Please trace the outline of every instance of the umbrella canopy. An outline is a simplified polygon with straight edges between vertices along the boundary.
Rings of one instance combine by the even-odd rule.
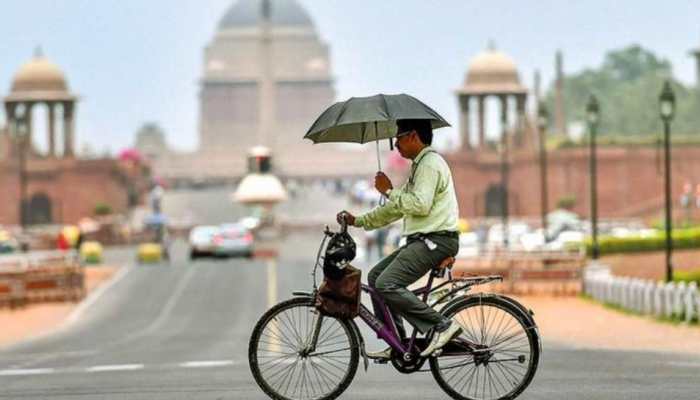
[[[321,114],[309,129],[305,137],[315,143],[336,142],[344,142],[365,143],[385,139],[390,139],[396,135],[396,121],[402,119],[423,119],[430,120],[434,129],[450,126],[438,113],[417,99],[407,94],[388,95],[380,94],[375,96],[365,97],[353,97],[346,101],[333,104]]]
[[[167,224],[167,217],[164,215],[160,213],[153,213],[155,214],[148,215],[144,220],[144,224],[148,226],[163,226]]]

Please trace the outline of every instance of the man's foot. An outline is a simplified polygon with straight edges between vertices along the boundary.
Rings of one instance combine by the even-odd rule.
[[[393,348],[389,347],[381,351],[373,352],[367,352],[366,354],[368,358],[378,360],[389,360],[391,357],[391,351],[392,349]]]
[[[431,355],[436,351],[443,347],[451,340],[462,332],[462,328],[459,324],[452,321],[448,328],[441,332],[435,332],[432,340],[428,347],[422,352],[421,352],[420,356],[427,357]]]

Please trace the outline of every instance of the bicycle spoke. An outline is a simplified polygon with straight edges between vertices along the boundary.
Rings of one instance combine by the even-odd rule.
[[[484,349],[476,348],[474,354],[455,354],[438,357],[440,379],[445,385],[461,395],[470,399],[493,400],[505,397],[517,390],[531,372],[531,364],[534,348],[524,319],[506,304],[501,306],[498,299],[476,300],[453,314],[453,318],[463,327],[462,338],[476,345],[483,345]]]

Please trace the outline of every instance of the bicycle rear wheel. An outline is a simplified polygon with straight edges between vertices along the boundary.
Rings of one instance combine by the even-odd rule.
[[[463,331],[459,338],[448,344],[441,356],[430,358],[431,372],[441,388],[453,398],[460,400],[508,400],[516,398],[530,384],[538,366],[540,351],[540,340],[536,327],[529,316],[509,300],[493,295],[478,295],[465,298],[447,307],[443,313],[462,326]],[[465,346],[452,343],[475,343],[477,352],[461,351]]]
[[[312,352],[308,351],[319,316],[313,304],[313,299],[301,297],[292,299],[278,304],[264,314],[254,328],[249,345],[249,364],[254,377],[261,389],[272,398],[278,400],[328,400],[335,399],[348,387],[355,375],[359,361],[359,351],[357,339],[349,322],[329,317],[323,317],[318,335],[316,347]]]

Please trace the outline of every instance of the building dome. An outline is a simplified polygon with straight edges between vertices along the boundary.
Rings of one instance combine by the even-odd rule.
[[[219,29],[223,30],[227,29],[248,28],[257,26],[260,22],[265,0],[237,0],[227,11],[219,23]],[[313,28],[313,23],[309,15],[303,7],[295,0],[268,0],[270,9],[270,18],[273,26],[279,26],[300,27]]]
[[[33,59],[21,67],[15,75],[12,84],[11,93],[25,92],[68,92],[68,87],[67,82],[63,73],[59,67],[50,61],[39,52],[37,52]]]
[[[488,49],[476,55],[470,63],[466,76],[463,91],[475,93],[519,93],[525,90],[520,81],[516,64],[508,55],[490,46]]]

